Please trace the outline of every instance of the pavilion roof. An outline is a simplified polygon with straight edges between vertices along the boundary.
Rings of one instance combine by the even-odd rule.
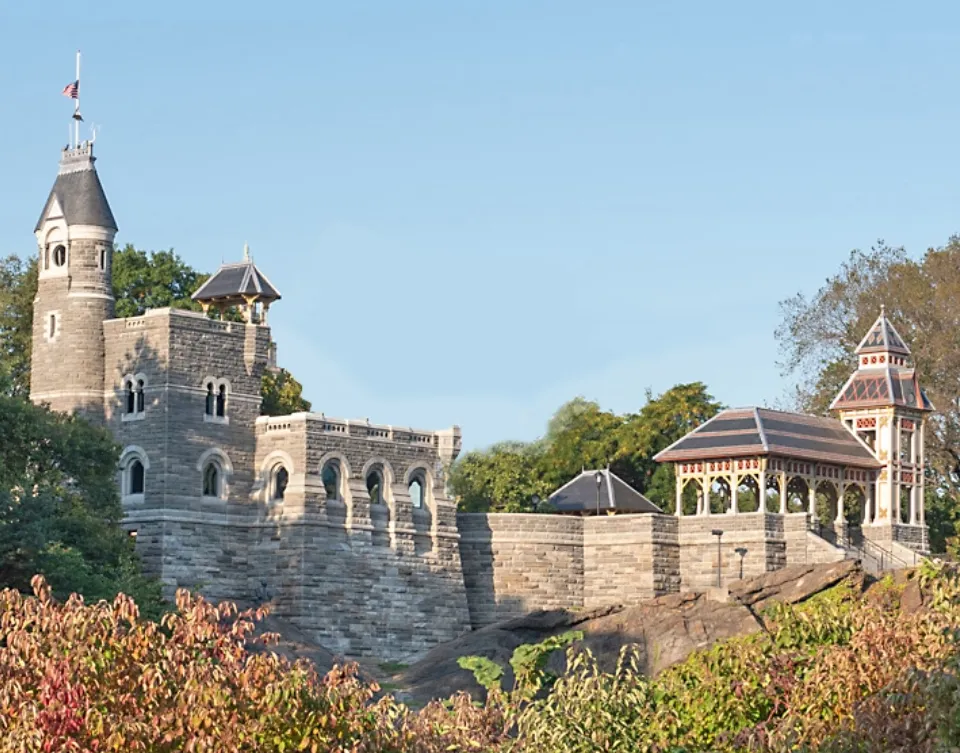
[[[659,462],[669,462],[734,457],[746,455],[768,455],[817,462],[855,466],[865,468],[879,468],[881,464],[869,449],[848,431],[839,420],[762,408],[725,409],[654,457]]]
[[[651,501],[614,474],[608,469],[602,470],[585,470],[572,480],[555,491],[547,500],[558,512],[590,512],[597,509],[597,489],[596,474],[601,474],[599,506],[601,512],[662,513],[661,509]]]
[[[857,355],[875,353],[892,353],[906,356],[910,356],[910,351],[882,309],[880,315],[855,351]]]
[[[216,273],[207,280],[193,295],[192,299],[203,302],[238,299],[248,297],[263,301],[271,302],[281,298],[280,294],[262,272],[248,258],[239,263],[223,264]]]

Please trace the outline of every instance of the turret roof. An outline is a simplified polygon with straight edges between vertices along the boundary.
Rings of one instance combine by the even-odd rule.
[[[892,324],[887,318],[882,307],[880,315],[855,351],[858,355],[866,353],[893,353],[906,356],[910,356],[910,351]]]
[[[52,188],[36,226],[35,231],[40,229],[54,201],[58,203],[68,226],[87,225],[117,230],[116,222],[94,165],[95,160],[92,150],[92,144],[88,143],[74,149],[65,149],[62,155],[59,174]]]

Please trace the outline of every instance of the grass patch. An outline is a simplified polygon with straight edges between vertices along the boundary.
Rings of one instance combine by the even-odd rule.
[[[401,672],[409,667],[408,663],[398,662],[383,662],[378,665],[380,670],[392,675]]]

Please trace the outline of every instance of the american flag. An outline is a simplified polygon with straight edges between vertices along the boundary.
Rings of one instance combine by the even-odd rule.
[[[61,93],[65,96],[74,99],[78,99],[79,87],[79,81],[74,81],[66,86]]]

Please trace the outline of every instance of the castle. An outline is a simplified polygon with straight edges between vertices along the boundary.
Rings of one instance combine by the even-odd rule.
[[[117,226],[94,164],[93,143],[64,148],[55,182],[35,229],[39,252],[39,279],[34,311],[31,399],[59,411],[75,412],[108,426],[122,447],[117,475],[127,527],[146,566],[169,587],[198,588],[211,598],[273,602],[275,610],[332,651],[407,660],[470,629],[535,608],[585,607],[636,601],[685,588],[699,588],[795,563],[839,560],[855,552],[896,563],[927,547],[923,513],[923,430],[930,406],[908,365],[909,352],[883,313],[860,347],[860,366],[836,402],[840,421],[756,409],[723,412],[658,456],[677,468],[676,515],[643,514],[586,517],[532,514],[458,514],[444,479],[462,444],[459,428],[426,431],[304,413],[278,417],[260,416],[262,376],[276,365],[267,312],[281,295],[250,258],[222,266],[194,295],[205,313],[164,308],[126,319],[115,318],[111,275]],[[849,491],[862,493],[864,518],[853,535],[843,505]],[[812,529],[817,499],[827,499],[835,525]],[[737,494],[752,488],[757,510],[740,511]],[[223,321],[207,314],[229,309],[241,312],[243,321]],[[716,499],[726,500],[722,514],[710,510]]]

